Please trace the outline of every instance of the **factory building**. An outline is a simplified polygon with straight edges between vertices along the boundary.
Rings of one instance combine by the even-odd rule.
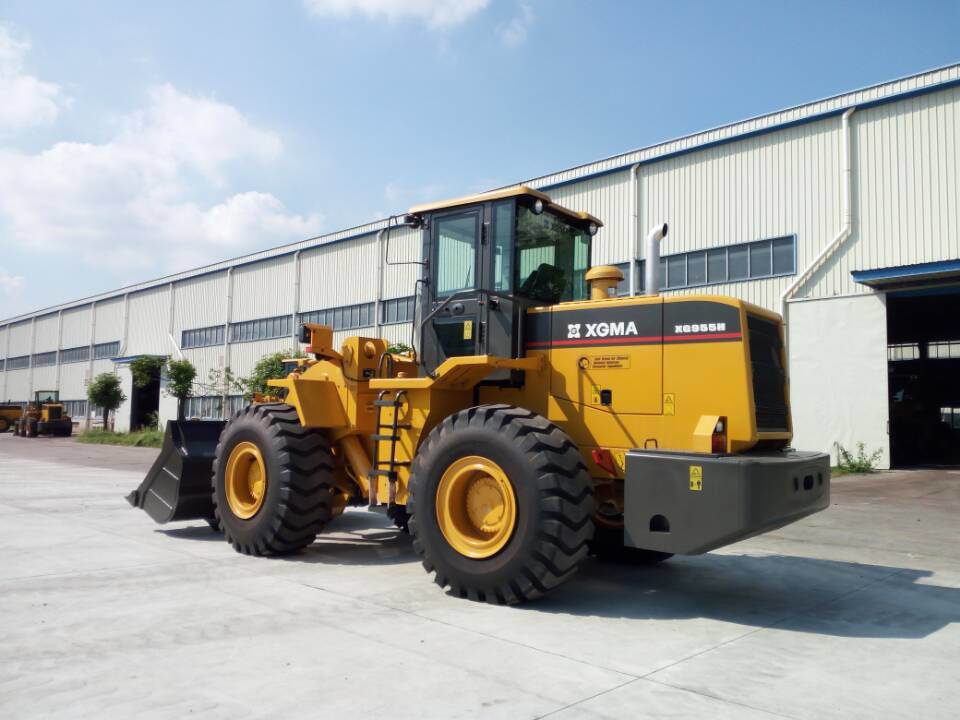
[[[643,293],[643,234],[656,223],[669,222],[670,232],[661,249],[662,294],[727,294],[785,314],[796,447],[826,450],[864,443],[868,452],[880,451],[880,466],[959,462],[960,434],[960,65],[952,65],[719,127],[521,182],[548,193],[555,202],[600,217],[605,223],[595,239],[592,264],[618,264],[625,273],[621,294]],[[194,362],[203,381],[210,370],[227,367],[242,377],[264,354],[296,347],[298,325],[305,320],[333,325],[338,340],[355,333],[409,343],[422,244],[420,231],[396,226],[385,240],[382,220],[0,321],[0,400],[26,401],[36,389],[58,389],[74,417],[88,417],[85,385],[100,372],[119,371],[129,399],[115,416],[119,430],[135,425],[155,409],[163,419],[175,414],[175,403],[155,386],[139,392],[131,387],[127,362],[141,355],[181,355]],[[215,418],[239,405],[242,399],[201,390],[188,406],[191,415]]]

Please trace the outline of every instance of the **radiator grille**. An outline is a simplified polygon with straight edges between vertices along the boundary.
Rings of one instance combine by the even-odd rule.
[[[778,324],[750,314],[748,321],[749,343],[752,369],[753,391],[756,410],[756,420],[757,430],[761,432],[788,432],[788,407],[786,397],[786,372],[783,366],[783,347]]]
[[[62,417],[62,408],[58,406],[48,408],[48,416],[50,420],[60,420]]]

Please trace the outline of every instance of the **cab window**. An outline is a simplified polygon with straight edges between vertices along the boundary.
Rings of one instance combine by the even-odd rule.
[[[590,237],[587,231],[570,224],[565,218],[547,211],[537,215],[529,208],[518,205],[516,220],[516,246],[517,250],[516,293],[547,303],[587,299],[588,291],[585,275],[590,261]]]

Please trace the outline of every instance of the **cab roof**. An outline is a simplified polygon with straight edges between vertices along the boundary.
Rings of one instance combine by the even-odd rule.
[[[462,206],[515,197],[529,197],[541,200],[548,209],[579,221],[595,223],[599,227],[603,226],[602,221],[587,213],[580,211],[573,211],[553,202],[547,194],[524,185],[518,185],[495,191],[417,205],[411,208],[409,212],[415,215]]]

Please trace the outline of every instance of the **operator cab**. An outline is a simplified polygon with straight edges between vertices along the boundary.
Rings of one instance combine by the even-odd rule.
[[[55,404],[59,403],[59,391],[40,390],[35,392],[35,401],[37,406],[41,406],[45,404]]]
[[[571,211],[552,202],[548,195],[522,185],[510,189],[412,208],[407,222],[422,226],[424,266],[416,322],[417,354],[427,372],[433,372],[447,357],[485,355],[515,358],[523,356],[523,315],[526,308],[587,299],[590,291],[585,276],[590,267],[592,239],[603,223],[587,213]]]

